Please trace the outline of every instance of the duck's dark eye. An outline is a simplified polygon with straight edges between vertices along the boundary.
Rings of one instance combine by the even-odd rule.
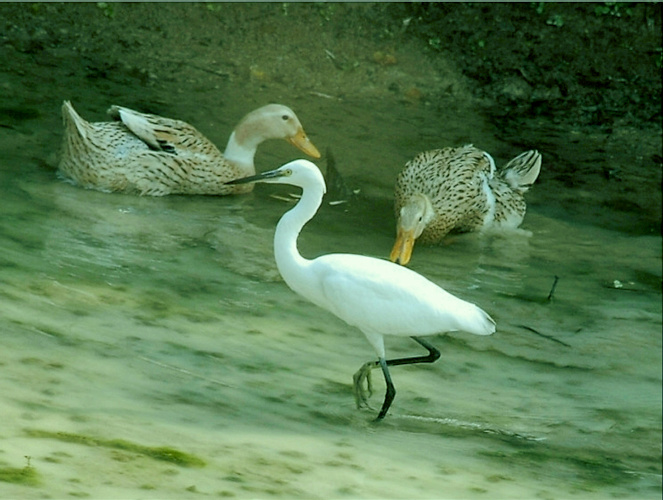
[[[282,119],[283,121],[287,121],[291,118],[287,115],[282,115]]]

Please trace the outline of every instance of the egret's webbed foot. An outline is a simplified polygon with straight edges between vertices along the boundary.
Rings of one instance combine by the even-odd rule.
[[[354,387],[354,395],[356,404],[358,409],[364,407],[371,408],[368,402],[368,400],[372,394],[372,385],[371,370],[379,365],[375,362],[367,362],[353,375]]]

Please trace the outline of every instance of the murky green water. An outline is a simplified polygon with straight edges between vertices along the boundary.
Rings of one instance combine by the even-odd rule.
[[[454,334],[432,339],[442,352],[441,361],[432,365],[393,368],[398,394],[389,416],[378,426],[371,422],[374,413],[355,410],[351,389],[351,374],[374,354],[362,334],[294,295],[278,277],[270,248],[275,222],[290,205],[268,195],[296,192],[286,187],[259,186],[253,195],[237,198],[190,197],[144,198],[82,190],[62,182],[33,160],[58,147],[58,101],[52,103],[52,114],[8,132],[2,141],[8,151],[0,171],[0,409],[0,497],[178,498],[203,496],[338,498],[661,498],[661,238],[630,236],[556,218],[542,209],[529,210],[522,232],[505,235],[458,235],[442,247],[416,248],[411,267],[487,311],[497,320],[498,332],[491,338]],[[309,257],[338,250],[386,257],[392,243],[391,185],[400,166],[417,151],[470,139],[485,149],[506,151],[473,116],[440,135],[440,115],[423,107],[365,102],[342,103],[308,97],[294,105],[314,142],[322,149],[333,145],[338,168],[363,197],[348,205],[325,206],[300,237],[300,251]],[[256,157],[259,171],[298,156],[285,144],[267,142]],[[407,339],[387,339],[387,350],[393,357],[417,353],[417,346]],[[236,118],[248,110],[237,107],[209,135],[222,144]],[[560,278],[552,302],[546,302],[555,275]],[[373,405],[380,407],[383,388],[380,384]],[[528,198],[536,201],[536,185]]]

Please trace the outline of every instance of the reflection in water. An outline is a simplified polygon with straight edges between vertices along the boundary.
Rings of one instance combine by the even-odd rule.
[[[355,410],[351,390],[351,374],[374,355],[362,334],[295,296],[278,277],[272,255],[273,228],[286,203],[269,197],[274,187],[259,187],[253,195],[236,198],[189,197],[145,198],[85,191],[57,180],[50,171],[24,170],[22,162],[6,163],[0,173],[0,293],[3,435],[0,470],[25,467],[25,455],[38,475],[36,487],[3,481],[8,496],[88,494],[93,497],[179,497],[183,492],[230,496],[510,498],[653,498],[660,496],[661,366],[660,237],[631,237],[591,226],[579,226],[530,210],[520,231],[504,234],[468,234],[448,237],[439,247],[418,247],[410,266],[457,295],[480,305],[496,319],[499,331],[488,340],[455,333],[431,339],[442,351],[442,361],[432,366],[398,369],[399,394],[388,419],[378,426],[369,423],[374,414]],[[373,187],[362,184],[363,197],[348,205],[325,206],[299,237],[301,252],[308,257],[330,252],[348,252],[387,257],[394,231],[390,202],[391,190],[383,174]],[[166,446],[206,462],[205,467],[186,467],[138,451]],[[388,339],[388,350],[396,356],[414,354],[410,339]],[[338,162],[351,185],[364,165]],[[546,300],[555,276],[560,278],[552,302]],[[372,400],[378,406],[384,389],[381,385]]]

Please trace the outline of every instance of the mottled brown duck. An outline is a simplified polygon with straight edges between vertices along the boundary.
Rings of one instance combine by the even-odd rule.
[[[450,231],[459,232],[479,231],[490,228],[516,228],[522,223],[526,210],[524,194],[539,176],[541,165],[541,155],[535,150],[526,151],[513,159],[497,171],[493,158],[487,153],[471,145],[461,147],[440,149],[423,152],[408,162],[397,178],[395,190],[395,212],[397,220],[397,238],[390,255],[391,261],[406,265],[410,260],[415,240],[428,244],[439,243]]]
[[[266,139],[284,139],[314,158],[320,158],[320,153],[307,136],[298,118],[290,108],[279,104],[269,104],[246,115],[234,129],[223,153],[198,130],[186,122],[143,113],[119,106],[111,106],[107,113],[116,121],[91,123],[79,116],[69,101],[64,101],[62,109],[65,131],[59,170],[63,177],[82,187],[110,192],[137,193],[141,195],[161,196],[171,194],[191,194],[222,195],[239,194],[251,191],[252,185],[226,185],[227,181],[255,174],[254,157],[257,147]]]

